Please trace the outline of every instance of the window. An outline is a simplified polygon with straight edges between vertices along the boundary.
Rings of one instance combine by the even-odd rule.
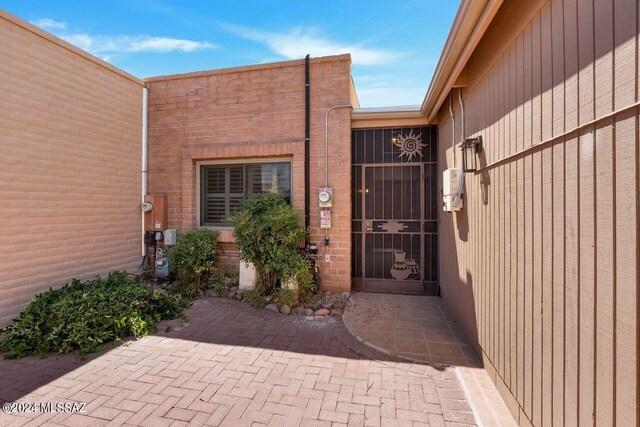
[[[286,162],[278,163],[261,163],[218,165],[200,165],[201,206],[200,225],[205,226],[212,226],[227,225],[226,218],[245,200],[256,194],[271,192],[281,194],[290,204],[291,198],[291,164]]]

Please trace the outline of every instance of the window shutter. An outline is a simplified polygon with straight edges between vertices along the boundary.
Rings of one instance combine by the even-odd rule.
[[[231,214],[238,208],[245,198],[244,193],[244,165],[229,166],[229,185],[227,210],[227,215]]]
[[[209,224],[219,223],[223,222],[226,215],[226,202],[225,198],[226,178],[226,167],[205,167],[203,177],[204,184],[203,217],[204,223]]]

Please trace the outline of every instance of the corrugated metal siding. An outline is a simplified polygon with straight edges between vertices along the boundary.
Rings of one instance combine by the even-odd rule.
[[[634,107],[474,174],[467,174],[464,211],[456,214],[441,213],[441,291],[492,371],[512,410],[535,425],[636,425],[638,421],[638,221],[639,179],[638,108]],[[465,93],[467,134],[484,136],[483,164],[491,164],[524,149],[638,102],[638,0],[552,0],[542,7],[482,75],[468,76],[471,85]],[[446,104],[440,114],[440,169],[451,166],[451,125]],[[456,112],[456,137],[459,141],[460,113]]]

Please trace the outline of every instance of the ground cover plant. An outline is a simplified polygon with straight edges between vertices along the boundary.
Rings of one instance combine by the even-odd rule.
[[[75,352],[82,358],[89,353],[100,350],[105,343],[116,342],[128,337],[140,337],[154,331],[159,321],[183,316],[187,304],[181,296],[168,294],[159,290],[137,278],[132,278],[125,272],[113,272],[106,278],[97,278],[87,281],[75,280],[59,289],[51,289],[36,296],[10,325],[0,329],[0,351],[7,351],[5,358],[18,358],[30,355],[43,356],[50,352],[68,353]]]

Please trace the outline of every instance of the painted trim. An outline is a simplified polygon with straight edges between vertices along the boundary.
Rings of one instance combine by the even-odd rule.
[[[427,116],[429,122],[432,122],[447,96],[479,42],[500,8],[504,0],[463,0],[458,11],[432,79],[421,107],[422,114]]]

